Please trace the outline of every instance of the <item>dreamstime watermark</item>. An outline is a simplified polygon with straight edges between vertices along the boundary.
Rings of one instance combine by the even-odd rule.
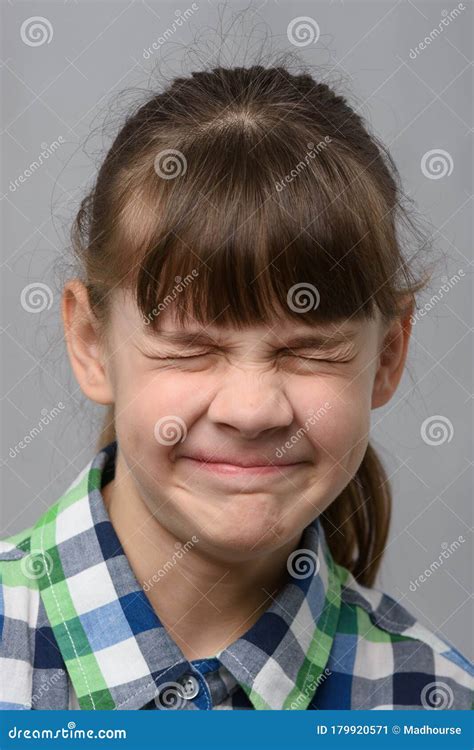
[[[158,420],[155,424],[154,429],[154,436],[157,442],[163,445],[174,445],[179,442],[183,442],[187,434],[187,428],[185,422],[181,417],[174,415],[166,415]]]
[[[48,44],[52,41],[53,35],[53,27],[51,23],[47,18],[40,16],[32,16],[23,21],[20,31],[21,40],[27,45],[33,47],[37,47],[46,43]]]
[[[193,546],[199,542],[199,538],[194,534],[190,539],[183,544],[176,542],[175,546],[176,550],[161,568],[148,579],[143,585],[143,590],[148,591],[170,571],[185,555]]]
[[[154,168],[157,175],[161,178],[167,180],[174,179],[184,175],[187,170],[187,161],[185,155],[179,150],[170,148],[162,150],[157,154],[154,160]]]
[[[420,430],[421,437],[425,443],[431,446],[438,446],[451,441],[454,434],[454,428],[452,422],[446,417],[442,415],[432,415],[423,421]]]
[[[423,175],[427,178],[433,180],[441,179],[452,174],[454,167],[454,163],[451,154],[445,150],[440,148],[436,148],[428,151],[423,155],[420,163],[420,167]]]
[[[315,576],[319,572],[320,566],[320,562],[318,556],[313,550],[305,548],[301,548],[292,552],[287,559],[287,570],[291,577],[300,580]]]
[[[330,669],[326,667],[320,675],[315,680],[311,680],[305,684],[304,688],[297,697],[290,705],[290,709],[298,709],[302,704],[306,704],[308,697],[313,695],[320,686],[332,673]]]
[[[50,687],[54,687],[56,683],[64,678],[65,672],[63,669],[59,668],[52,675],[48,675],[42,672],[41,677],[42,683],[37,691],[33,693],[30,700],[25,704],[28,709],[32,709],[34,705],[38,703],[43,696],[48,693]]]
[[[287,304],[292,311],[300,313],[304,313],[317,308],[320,303],[320,293],[316,286],[308,282],[299,282],[291,287],[287,294]]]
[[[22,289],[20,300],[22,308],[27,312],[37,314],[50,309],[53,303],[53,294],[51,288],[46,284],[42,282],[32,282]]]
[[[323,140],[319,141],[316,145],[312,142],[307,143],[308,150],[305,155],[304,159],[299,161],[295,168],[293,169],[280,180],[275,183],[275,187],[278,192],[280,192],[298,176],[302,170],[306,168],[312,159],[314,159],[320,152],[325,150],[332,141],[332,138],[328,135],[326,135]]]
[[[21,559],[20,567],[25,577],[31,580],[38,580],[44,576],[50,576],[54,565],[53,559],[50,553],[46,551],[38,549],[39,550],[30,550],[28,554]]]
[[[9,188],[10,192],[14,192],[19,189],[20,185],[24,183],[42,166],[44,162],[48,160],[50,156],[54,155],[58,148],[65,143],[65,142],[62,136],[58,136],[58,138],[49,144],[43,142],[41,145],[41,149],[39,156],[28,165],[18,177],[10,181]]]
[[[311,411],[310,416],[305,420],[304,425],[297,430],[282,446],[276,449],[275,454],[276,458],[281,458],[287,451],[292,449],[294,446],[308,430],[309,426],[313,425],[323,417],[332,406],[329,402],[325,401],[322,407],[317,410],[317,412]]]
[[[450,709],[453,704],[454,696],[452,688],[443,681],[435,681],[425,685],[421,692],[421,703],[425,709],[430,710],[430,709],[443,710]]]
[[[451,289],[456,284],[466,275],[463,269],[458,269],[458,271],[450,277],[445,276],[441,277],[441,285],[436,293],[432,295],[430,299],[415,312],[417,313],[410,315],[410,324],[415,325],[418,321],[418,320],[426,316],[435,305],[443,299],[444,295],[448,293]]]
[[[161,684],[159,687],[159,692],[155,700],[157,707],[161,710],[178,710],[183,708],[186,702],[186,700],[184,696],[183,687],[179,682],[167,682]]]
[[[180,276],[176,276],[175,279],[176,284],[173,288],[172,292],[167,294],[162,302],[159,303],[158,306],[153,308],[143,319],[145,325],[150,325],[153,319],[157,317],[161,312],[165,311],[169,304],[175,300],[178,294],[182,292],[184,288],[196,278],[199,274],[198,269],[193,269],[190,274],[187,274],[184,279]]]
[[[421,41],[415,47],[410,49],[409,56],[413,60],[417,58],[436,38],[440,36],[446,27],[462,13],[467,7],[461,1],[455,8],[450,11],[445,9],[441,12],[442,17],[437,27],[433,28],[431,32]]]
[[[308,46],[310,44],[315,44],[318,40],[320,36],[320,27],[314,18],[306,16],[300,16],[291,20],[287,27],[287,37],[289,42],[295,46],[300,47]]]
[[[184,12],[177,10],[175,12],[176,19],[172,23],[148,48],[144,48],[142,55],[144,59],[150,59],[156,50],[160,49],[183,24],[187,22],[190,17],[200,8],[194,1]]]
[[[15,725],[7,731],[10,739],[72,739],[127,739],[127,730],[123,729],[98,729],[97,731],[93,729],[78,729],[74,721],[69,721],[66,728],[64,727],[53,729],[43,727],[39,729],[35,728],[20,728]]]
[[[41,411],[42,416],[37,425],[30,430],[16,445],[10,448],[9,453],[10,458],[14,458],[34,440],[43,430],[65,407],[62,401],[58,401],[58,405],[49,410],[44,407]]]
[[[443,565],[445,560],[449,559],[460,547],[466,541],[462,535],[459,535],[457,539],[450,543],[443,542],[441,545],[442,551],[436,560],[432,561],[428,567],[416,578],[410,581],[409,590],[414,592]]]

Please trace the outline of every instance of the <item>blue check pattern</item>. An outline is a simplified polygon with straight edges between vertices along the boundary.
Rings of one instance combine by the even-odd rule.
[[[377,589],[360,586],[348,570],[334,563],[320,521],[316,519],[304,530],[300,545],[301,561],[318,561],[305,575],[297,565],[256,623],[230,645],[208,659],[188,660],[164,628],[132,570],[106,510],[101,489],[113,478],[117,445],[114,441],[93,458],[60,498],[29,528],[0,542],[0,672],[0,709],[199,710],[443,709],[471,709],[473,698],[473,665],[448,642],[423,626],[398,602]]]

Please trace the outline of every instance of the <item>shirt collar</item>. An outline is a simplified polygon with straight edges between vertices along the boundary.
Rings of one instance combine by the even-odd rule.
[[[95,456],[56,503],[37,521],[32,532],[30,554],[38,557],[45,574],[36,576],[42,599],[81,709],[140,709],[159,694],[164,683],[175,682],[193,667],[164,628],[133,572],[105,507],[101,488],[114,474],[117,443],[113,442]],[[218,654],[218,658],[241,685],[255,709],[306,708],[313,696],[328,659],[337,625],[340,603],[340,581],[320,523],[317,518],[304,530],[299,549],[289,557],[287,581],[258,620],[247,632]]]

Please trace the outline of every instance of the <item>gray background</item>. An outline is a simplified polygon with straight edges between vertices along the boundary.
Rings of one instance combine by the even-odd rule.
[[[60,321],[60,292],[70,264],[68,227],[126,108],[144,88],[214,60],[231,65],[251,64],[253,51],[267,35],[267,49],[295,52],[350,99],[388,146],[401,172],[407,193],[415,199],[433,234],[433,257],[440,257],[431,287],[418,299],[421,307],[436,295],[425,316],[414,326],[407,369],[392,402],[372,413],[372,440],[388,470],[394,494],[394,512],[389,544],[377,586],[404,603],[420,620],[472,657],[470,604],[472,469],[471,395],[472,391],[472,229],[472,138],[471,5],[465,0],[465,9],[413,60],[410,53],[455,5],[432,2],[267,2],[248,4],[197,1],[198,11],[145,61],[143,53],[192,3],[140,2],[16,2],[2,2],[2,327],[2,538],[31,525],[64,490],[95,452],[95,442],[103,410],[84,399],[68,365]],[[318,42],[296,49],[287,39],[287,24],[298,15],[315,18],[321,31]],[[49,43],[31,47],[21,39],[21,24],[32,15],[46,17],[54,31]],[[422,156],[433,148],[448,151],[454,166],[451,174],[435,180],[425,176],[420,167]],[[47,285],[51,307],[40,313],[27,311],[21,303],[23,289],[38,282]],[[446,419],[451,437],[432,446],[422,439],[421,427],[425,419]],[[460,534],[465,541],[433,575],[412,592],[410,586]],[[65,406],[32,442],[12,457],[11,451],[59,401]],[[17,182],[46,145],[58,140],[59,148],[22,182]],[[249,6],[247,28],[237,19],[222,49],[219,32],[226,29],[237,10]],[[457,280],[439,293],[442,277],[461,272]]]

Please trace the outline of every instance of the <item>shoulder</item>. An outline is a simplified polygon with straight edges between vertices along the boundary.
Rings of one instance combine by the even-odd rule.
[[[42,528],[50,518],[57,514],[58,502],[47,509],[33,525],[13,535],[0,540],[0,637],[3,645],[12,620],[26,623],[30,628],[35,626],[36,622],[35,618],[40,602],[40,595],[41,579],[44,575],[46,567],[51,564],[50,556],[47,550],[37,548],[37,530]]]
[[[39,591],[35,579],[34,564],[31,568],[30,547],[32,527],[13,536],[0,540],[0,672],[10,675],[10,680],[0,681],[0,708],[5,709],[28,708],[31,698],[34,664],[34,648],[40,601]]]
[[[0,540],[0,631],[4,626],[6,617],[15,614],[17,618],[22,610],[21,603],[34,596],[38,591],[33,572],[30,568],[31,557],[30,556],[32,527],[11,536]]]
[[[13,535],[0,540],[0,635],[4,645],[6,632],[11,620],[27,622],[31,628],[35,626],[35,615],[41,602],[40,592],[56,561],[56,545],[58,541],[57,521],[60,516],[63,521],[61,535],[72,535],[77,531],[78,519],[84,506],[77,502],[87,497],[90,483],[100,481],[99,471],[92,471],[90,461],[61,496],[43,512],[33,525]],[[103,460],[103,451],[98,457]]]
[[[0,674],[8,674],[9,680],[0,680],[0,710],[12,710],[62,708],[68,708],[69,685],[66,667],[42,598],[42,583],[52,559],[49,553],[36,548],[35,530],[55,513],[53,505],[38,521],[35,525],[13,536],[0,540]]]
[[[412,694],[414,703],[419,694],[420,708],[468,709],[472,707],[474,684],[474,666],[462,653],[446,640],[422,624],[401,603],[379,589],[366,587],[358,583],[348,570],[341,569],[341,618],[352,619],[351,628],[357,635],[357,659],[359,664],[366,663],[367,677],[392,677],[394,693],[398,684],[400,689]]]

